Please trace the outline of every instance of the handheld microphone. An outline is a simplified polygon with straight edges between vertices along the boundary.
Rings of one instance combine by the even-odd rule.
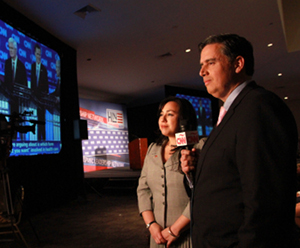
[[[187,131],[187,121],[185,120],[180,120],[180,132],[175,134],[176,143],[177,147],[181,147],[185,149],[191,150],[193,147],[193,145],[198,143],[199,141],[199,136],[197,131]],[[193,176],[192,172],[189,172],[189,178],[193,185]]]
[[[176,143],[177,147],[182,147],[186,149],[191,150],[193,147],[193,145],[198,143],[199,141],[199,136],[197,131],[191,131],[187,130],[187,127],[186,120],[181,120],[180,123],[180,132],[175,134]]]

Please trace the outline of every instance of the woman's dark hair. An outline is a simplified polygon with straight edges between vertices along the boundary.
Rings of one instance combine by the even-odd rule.
[[[197,124],[197,119],[194,108],[190,102],[188,100],[172,96],[169,96],[160,102],[157,115],[159,119],[159,117],[162,110],[165,105],[170,101],[175,102],[179,105],[179,112],[178,125],[180,128],[180,125],[184,123],[185,127],[188,131],[191,130],[197,130],[198,122]],[[161,134],[160,129],[159,132],[160,136],[156,142],[158,145],[162,145],[169,138]]]
[[[245,71],[248,76],[252,76],[254,73],[254,63],[253,48],[250,42],[243,37],[239,36],[235,34],[219,34],[221,35],[216,35],[210,36],[198,45],[199,50],[200,54],[202,50],[206,45],[213,44],[223,44],[222,53],[228,57],[231,62],[232,62],[238,57],[236,56],[241,56],[244,58],[245,62]]]

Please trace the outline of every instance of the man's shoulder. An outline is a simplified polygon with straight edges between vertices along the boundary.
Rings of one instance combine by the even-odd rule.
[[[9,58],[5,60],[5,64],[7,64],[11,63],[11,58]]]
[[[18,66],[19,65],[20,67],[20,65],[25,67],[23,62],[19,59],[17,61]]]
[[[267,115],[269,118],[274,117],[278,117],[283,116],[288,119],[293,118],[293,114],[285,102],[276,94],[262,87],[257,85],[257,86],[248,91],[242,99],[240,103],[237,103],[237,107],[244,113],[249,116],[247,117],[254,116],[259,117],[256,115]]]
[[[257,85],[254,81],[250,83],[249,83],[241,93],[241,97],[246,100],[251,101],[253,101],[253,104],[257,103],[261,103],[265,102],[266,103],[275,101],[284,103],[283,102],[283,100],[279,98],[280,97],[273,92],[272,92],[259,85]]]
[[[45,65],[41,63],[41,65],[40,63],[41,68],[46,69],[46,66]]]

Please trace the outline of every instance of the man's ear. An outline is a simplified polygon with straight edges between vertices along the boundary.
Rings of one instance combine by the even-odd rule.
[[[245,61],[243,57],[241,56],[237,56],[234,63],[235,63],[235,71],[236,73],[240,73],[243,69],[245,66]]]

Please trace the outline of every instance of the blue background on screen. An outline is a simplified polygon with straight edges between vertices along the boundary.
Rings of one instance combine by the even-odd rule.
[[[209,98],[194,96],[182,94],[176,94],[176,97],[187,99],[189,101],[190,101],[194,108],[197,116],[198,124],[198,132],[199,136],[208,136],[212,130],[213,129],[212,118],[212,103],[210,99]]]

